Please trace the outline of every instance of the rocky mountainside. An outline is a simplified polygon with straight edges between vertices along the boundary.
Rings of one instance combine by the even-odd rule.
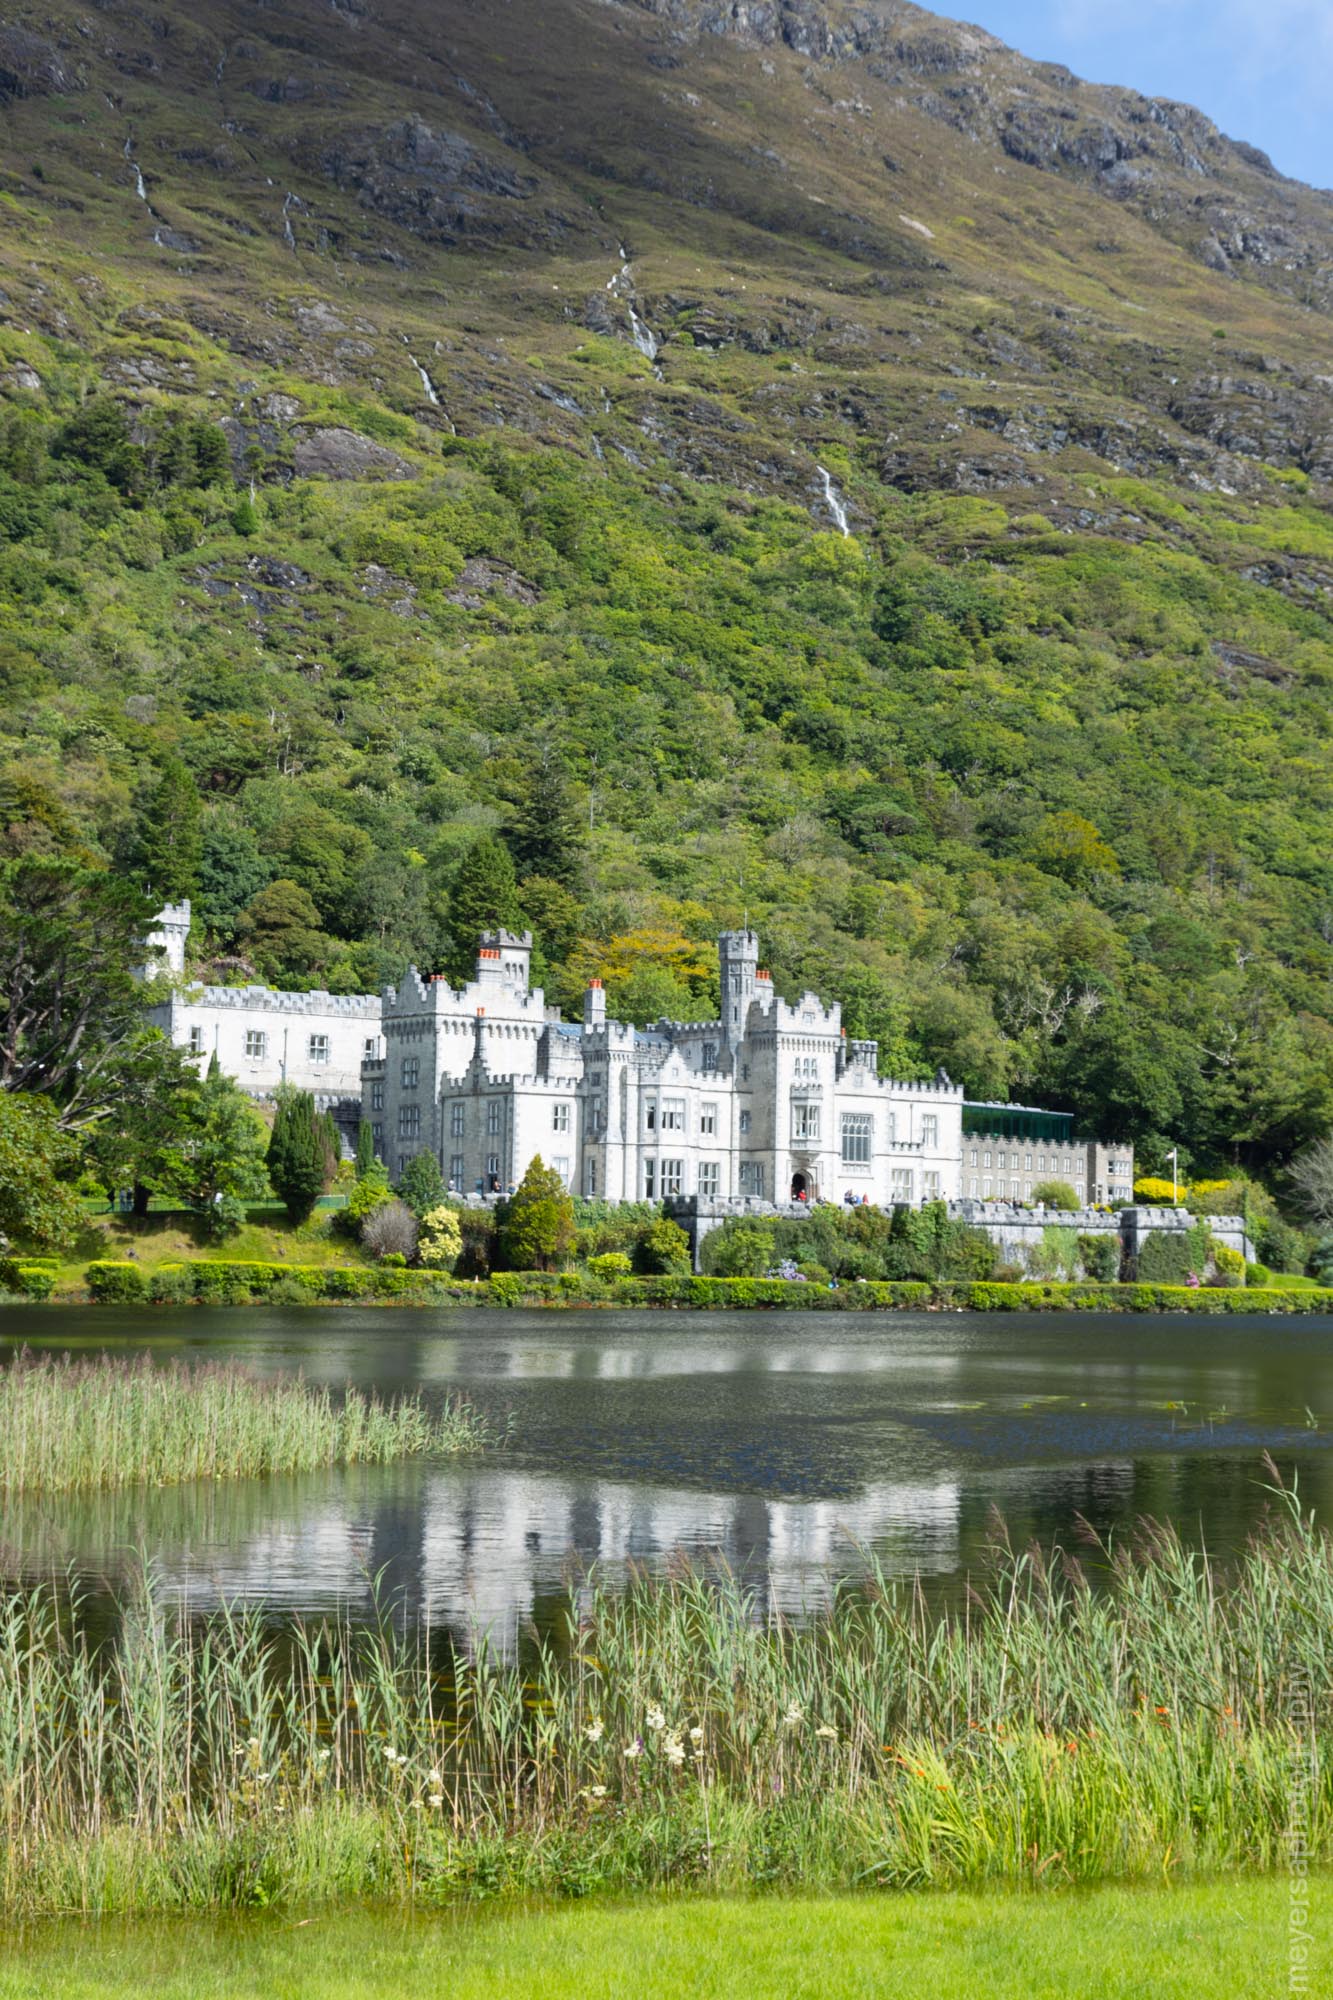
[[[1333,470],[1333,370],[1324,321],[1333,277],[1333,200],[1289,181],[1193,109],[1094,86],[909,5],[849,6],[808,0],[717,7],[706,0],[506,0],[504,5],[244,4],[150,12],[110,3],[93,12],[36,10],[0,32],[8,318],[77,345],[128,391],[205,386],[225,394],[269,368],[390,396],[435,424],[507,424],[584,449],[627,420],[637,456],[796,495],[816,489],[810,446],[841,437],[874,477],[896,487],[1039,493],[1065,501],[1089,458],[1125,473],[1159,469],[1192,485],[1259,491],[1253,461],[1298,467],[1323,481]],[[587,407],[567,369],[587,331],[650,348],[660,370],[609,412]],[[189,355],[151,352],[173,318]]]
[[[217,0],[209,6],[45,3],[12,7],[0,29],[0,670],[10,691],[0,761],[40,780],[108,857],[126,852],[138,801],[162,757],[182,758],[202,792],[214,871],[199,889],[201,952],[220,962],[355,984],[446,947],[448,866],[478,826],[506,827],[519,870],[548,883],[554,863],[514,831],[532,745],[557,763],[582,834],[558,921],[539,890],[551,984],[561,992],[627,936],[688,1001],[667,935],[697,939],[747,906],[772,934],[778,976],[861,980],[858,1020],[904,1063],[947,1061],[977,1089],[1042,1089],[1108,1117],[1113,1087],[1074,1033],[1133,1022],[1172,1086],[1120,1122],[1277,1157],[1333,1111],[1333,888],[1318,819],[1331,795],[1326,693],[1333,676],[1333,197],[1292,182],[1193,108],[1090,84],[914,6],[821,0]],[[266,963],[247,907],[274,875],[314,898],[304,930]],[[1286,1083],[1262,1115],[1245,1105],[1279,1041]]]

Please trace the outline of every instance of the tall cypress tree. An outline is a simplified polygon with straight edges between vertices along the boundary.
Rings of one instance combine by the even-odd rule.
[[[363,1117],[358,1126],[355,1167],[357,1180],[360,1180],[373,1173],[378,1163],[374,1145],[372,1124]]]
[[[508,845],[521,876],[541,876],[567,886],[576,878],[582,856],[583,831],[566,764],[547,744],[527,764],[522,795],[505,828]]]
[[[134,856],[134,869],[152,895],[164,902],[175,902],[196,892],[202,859],[202,808],[197,786],[183,763],[175,757],[164,758],[158,780],[148,796],[140,820]]]
[[[482,834],[462,858],[451,885],[448,916],[451,950],[446,970],[455,984],[464,983],[472,974],[480,933],[498,928],[516,929],[522,924],[513,863],[505,846],[490,834]]]
[[[312,1094],[283,1088],[279,1093],[276,1113],[267,1153],[269,1178],[295,1225],[307,1220],[328,1183],[325,1135],[320,1130]]]

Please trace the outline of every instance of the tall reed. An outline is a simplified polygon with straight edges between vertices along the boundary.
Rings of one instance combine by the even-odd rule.
[[[374,1895],[433,1900],[509,1889],[580,1893],[594,1886],[1082,1881],[1279,1863],[1298,1816],[1314,1863],[1333,1861],[1333,1544],[1293,1507],[1224,1575],[1162,1528],[1112,1558],[1095,1589],[1079,1563],[999,1549],[992,1578],[960,1611],[931,1610],[919,1595],[874,1574],[804,1627],[761,1615],[744,1586],[688,1569],[614,1593],[593,1585],[580,1617],[525,1670],[479,1643],[442,1678],[422,1638],[399,1637],[387,1619],[371,1630],[308,1628],[277,1636],[258,1615],[217,1614],[195,1625],[166,1615],[149,1579],[124,1603],[118,1638],[99,1647],[83,1635],[76,1607],[47,1588],[12,1600],[0,1615],[0,1912],[205,1907]]]
[[[466,1402],[454,1398],[435,1414],[415,1396],[384,1401],[349,1387],[340,1399],[295,1377],[260,1379],[236,1364],[155,1365],[149,1357],[84,1360],[35,1356],[26,1351],[0,1373],[0,1490],[48,1492],[297,1472],[353,1463],[382,1463],[413,1456],[453,1454],[479,1448],[490,1439],[487,1421]]]

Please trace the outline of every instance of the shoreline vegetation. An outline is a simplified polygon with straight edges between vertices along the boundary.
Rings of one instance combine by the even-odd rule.
[[[202,1258],[145,1269],[135,1263],[106,1260],[88,1265],[78,1291],[56,1291],[51,1266],[24,1264],[10,1280],[10,1303],[94,1304],[115,1306],[250,1305],[376,1305],[583,1309],[878,1311],[987,1312],[1016,1311],[1333,1315],[1333,1287],[1188,1286],[1179,1284],[1070,1282],[1032,1279],[1020,1282],[931,1280],[808,1282],[799,1279],[670,1275],[600,1279],[589,1272],[498,1272],[479,1280],[392,1265],[370,1266],[311,1265]]]
[[[465,1399],[451,1398],[437,1414],[414,1396],[384,1400],[349,1386],[340,1398],[297,1377],[261,1378],[234,1364],[154,1364],[150,1357],[83,1360],[24,1353],[0,1372],[0,1494],[51,1493],[295,1473],[339,1465],[380,1464],[412,1457],[441,1457],[476,1451],[492,1441],[490,1425]]]
[[[278,1644],[259,1609],[183,1619],[149,1573],[123,1597],[113,1636],[90,1637],[76,1597],[41,1585],[0,1608],[0,1917],[310,1907],[368,1899],[428,1908],[500,1896],[574,1896],[662,1889],[1019,1888],[1172,1881],[1279,1870],[1298,1824],[1311,1869],[1333,1861],[1333,1709],[1326,1635],[1333,1623],[1333,1541],[1279,1489],[1264,1531],[1226,1568],[1184,1548],[1172,1529],[1144,1521],[1131,1547],[1090,1541],[1079,1553],[1013,1549],[997,1529],[989,1571],[956,1609],[930,1607],[916,1586],[872,1569],[805,1624],[785,1623],[735,1577],[682,1567],[616,1592],[589,1581],[566,1627],[521,1660],[506,1660],[480,1635],[444,1672],[420,1630],[401,1631],[386,1605],[369,1626],[294,1626]]]

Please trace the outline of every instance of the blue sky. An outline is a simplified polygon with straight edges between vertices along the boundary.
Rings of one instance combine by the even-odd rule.
[[[1031,57],[1062,62],[1091,81],[1120,84],[1198,105],[1230,136],[1262,147],[1281,171],[1329,189],[1333,182],[1333,0],[926,0],[936,11],[971,20]]]

